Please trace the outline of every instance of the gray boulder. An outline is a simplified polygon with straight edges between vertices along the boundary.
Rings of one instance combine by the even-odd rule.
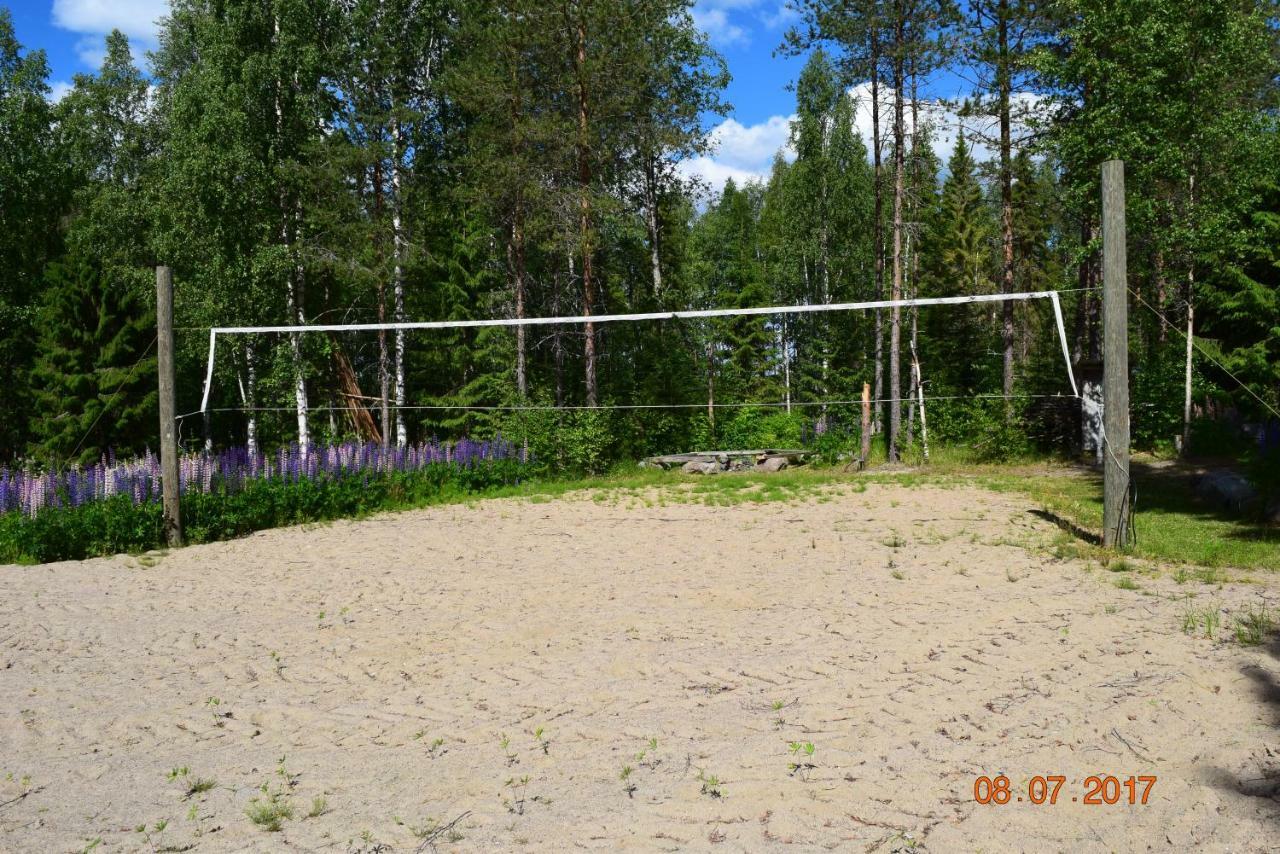
[[[788,462],[786,458],[781,456],[769,457],[755,466],[758,471],[771,473],[780,471],[788,467]]]

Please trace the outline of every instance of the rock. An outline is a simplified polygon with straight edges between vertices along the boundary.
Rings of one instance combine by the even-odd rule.
[[[716,462],[689,461],[682,468],[682,472],[686,474],[702,474],[706,475],[719,473],[721,470],[720,464]]]
[[[1222,507],[1238,511],[1256,497],[1256,491],[1244,477],[1236,473],[1227,471],[1210,472],[1200,478],[1196,485],[1197,492],[1206,499]]]
[[[788,462],[786,458],[781,456],[766,458],[763,462],[757,464],[756,469],[759,471],[772,473],[777,472],[788,467]]]

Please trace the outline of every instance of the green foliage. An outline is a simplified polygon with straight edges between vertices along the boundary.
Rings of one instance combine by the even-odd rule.
[[[1131,427],[1131,441],[1134,449],[1147,450],[1169,447],[1182,430],[1185,375],[1183,342],[1178,339],[1154,350],[1134,368],[1131,374],[1130,397]],[[1197,368],[1193,373],[1193,392],[1201,391],[1206,386]]]
[[[807,428],[811,429],[810,419],[798,412],[789,413],[771,408],[744,408],[732,411],[731,417],[718,427],[717,449],[731,450],[801,448],[805,446],[803,437]]]
[[[0,389],[0,461],[16,456],[27,444],[27,417],[31,402],[26,377],[34,355],[31,343],[39,327],[36,319],[45,264],[60,251],[62,235],[57,223],[68,200],[67,170],[59,158],[48,82],[49,70],[44,51],[23,52],[15,36],[11,11],[0,6],[0,146],[4,147],[0,162]]]
[[[514,413],[507,417],[501,432],[510,440],[527,448],[534,463],[556,472],[596,474],[604,472],[613,461],[617,433],[614,427],[615,414],[609,410],[543,408]]]
[[[35,398],[34,454],[45,460],[87,462],[95,460],[112,448],[121,453],[142,451],[153,433],[156,402],[153,316],[135,292],[84,257],[76,255],[48,266],[37,358],[30,379]]]
[[[1190,452],[1197,457],[1214,458],[1233,457],[1243,454],[1249,447],[1249,442],[1237,427],[1229,423],[1215,419],[1202,418],[1192,420],[1190,434]]]
[[[517,460],[496,460],[463,467],[440,464],[413,472],[391,473],[369,479],[354,477],[304,479],[294,483],[278,478],[248,482],[243,490],[229,494],[218,489],[210,493],[191,493],[183,497],[182,508],[185,535],[189,543],[211,542],[243,536],[258,530],[362,515],[370,512],[430,504],[456,494],[478,494],[495,487],[516,483],[530,473]],[[49,562],[152,549],[164,545],[161,504],[154,502],[134,505],[129,496],[118,495],[106,500],[90,502],[76,508],[47,509],[30,518],[19,513],[0,514],[0,562]]]
[[[980,462],[999,462],[1015,460],[1033,454],[1034,448],[1018,404],[1025,401],[1015,401],[1015,417],[1010,420],[1005,417],[1004,401],[1000,399],[943,400],[928,409],[928,423],[931,442],[944,446],[954,446],[970,459]]]

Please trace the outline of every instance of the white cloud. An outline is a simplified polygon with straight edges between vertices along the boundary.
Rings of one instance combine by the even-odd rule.
[[[750,180],[767,180],[775,156],[781,150],[788,160],[794,157],[789,141],[792,116],[773,116],[758,124],[744,125],[732,118],[725,119],[710,132],[711,153],[681,161],[680,169],[686,176],[701,178],[717,193],[731,176],[738,185]]]
[[[921,123],[930,129],[933,151],[944,167],[954,148],[959,134],[963,130],[975,160],[982,162],[996,155],[987,142],[998,132],[994,120],[986,117],[960,116],[955,103],[921,98],[917,107]],[[863,83],[848,89],[856,104],[855,128],[870,150],[873,130],[871,88],[869,83]],[[887,87],[880,87],[880,124],[883,146],[891,142],[896,93]],[[1039,96],[1029,93],[1014,93],[1014,112],[1029,116],[1043,106],[1043,100]],[[911,102],[908,98],[904,103],[906,132],[913,133]],[[1013,133],[1015,140],[1027,134],[1028,128],[1024,120],[1015,122]]]
[[[767,173],[735,167],[717,160],[709,156],[703,155],[682,161],[679,165],[680,171],[688,178],[699,179],[710,187],[714,194],[718,194],[730,178],[739,186],[752,181],[763,180]]]
[[[784,29],[801,19],[801,15],[790,2],[780,2],[772,12],[765,10],[760,11],[759,17],[766,27],[772,30]]]
[[[61,101],[73,88],[73,84],[66,81],[50,81],[50,87],[51,91],[47,100],[51,103],[55,104]]]
[[[136,58],[145,50],[157,46],[158,20],[169,13],[169,0],[54,0],[52,14],[54,25],[83,36],[76,44],[77,54],[85,65],[95,68],[99,65],[105,52],[103,38],[113,29],[118,29],[130,38]]]
[[[730,177],[740,185],[751,180],[767,180],[774,158],[780,150],[788,162],[794,159],[795,153],[790,144],[790,126],[797,116],[775,115],[758,124],[744,125],[732,118],[725,119],[709,132],[711,151],[707,154],[685,160],[679,164],[680,171],[688,177],[701,179],[717,194]],[[928,122],[932,132],[932,147],[944,169],[955,145],[960,129],[964,129],[975,159],[981,162],[994,157],[994,152],[982,139],[992,134],[992,122],[984,118],[960,117],[954,105],[943,102],[921,99],[918,105],[921,123]],[[855,129],[869,150],[873,140],[872,103],[869,83],[850,88],[849,94],[855,101]],[[880,124],[885,154],[892,137],[894,92],[886,87],[880,89]],[[1013,97],[1019,110],[1033,111],[1042,104],[1037,95],[1017,94]],[[904,103],[907,134],[913,133],[910,101]],[[1025,124],[1014,128],[1015,138],[1025,133]]]
[[[718,47],[744,46],[751,42],[751,27],[757,23],[762,23],[767,27],[776,29],[791,21],[796,14],[789,6],[789,0],[696,0],[692,9],[692,15],[695,25],[705,32],[712,43]],[[766,5],[770,9],[759,9]]]
[[[705,33],[712,44],[719,47],[748,44],[750,38],[745,28],[730,21],[728,11],[723,8],[706,8],[698,4],[692,9],[692,17],[695,25]]]

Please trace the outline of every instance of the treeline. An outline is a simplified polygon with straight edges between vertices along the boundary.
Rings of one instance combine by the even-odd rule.
[[[43,53],[18,46],[7,11],[0,20],[0,461],[62,462],[154,446],[153,265],[175,268],[180,413],[198,409],[209,326],[573,315],[1062,289],[1075,358],[1087,362],[1098,354],[1098,167],[1111,156],[1128,161],[1135,433],[1141,444],[1168,443],[1183,430],[1183,360],[1189,311],[1199,342],[1223,367],[1197,360],[1196,411],[1260,419],[1280,403],[1280,148],[1276,138],[1278,47],[1275,7],[1265,0],[1087,2],[806,0],[781,49],[809,56],[798,81],[789,157],[778,156],[770,177],[708,196],[679,166],[708,148],[707,126],[726,113],[727,68],[694,25],[685,0],[175,0],[145,75],[122,34],[110,34],[102,67],[53,103]],[[873,384],[876,428],[891,458],[918,444],[922,382],[931,436],[1005,453],[1038,443],[1065,448],[1077,430],[1058,341],[1043,305],[1005,305],[555,327],[235,337],[221,341],[209,416],[182,420],[184,446],[321,441],[351,435],[394,442],[502,432],[570,465],[597,467],[609,458],[698,445],[852,441],[862,383]],[[957,111],[964,129],[944,163],[933,153],[943,114],[924,95],[959,73],[976,83]]]

